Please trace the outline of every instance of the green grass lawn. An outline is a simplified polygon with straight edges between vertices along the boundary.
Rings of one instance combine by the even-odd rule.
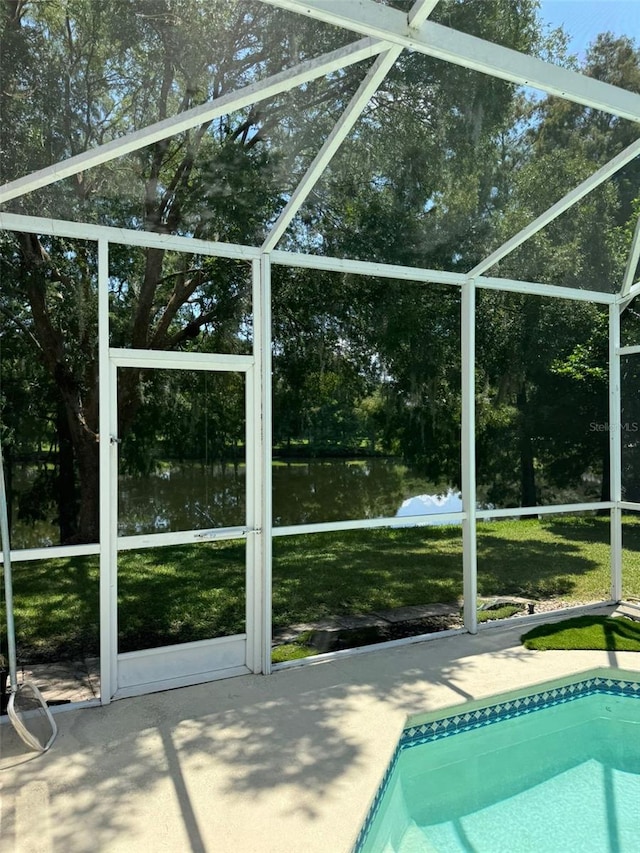
[[[459,601],[462,596],[462,544],[460,526],[351,531],[276,538],[273,545],[273,621],[275,630],[292,624],[409,605]],[[120,553],[119,558],[119,649],[125,651],[195,640],[244,631],[245,605],[244,580],[245,542],[232,541]],[[533,599],[559,597],[567,601],[603,600],[609,597],[609,528],[607,518],[547,517],[542,520],[506,521],[478,524],[478,594],[483,597],[515,595]],[[98,558],[87,557],[14,564],[14,598],[19,656],[23,662],[97,655],[99,633]],[[640,521],[631,520],[625,525],[624,596],[640,596]]]
[[[591,650],[640,651],[640,624],[623,617],[590,616],[586,615],[551,624],[541,625],[524,634],[521,639],[526,648],[538,650],[568,650],[572,649]]]

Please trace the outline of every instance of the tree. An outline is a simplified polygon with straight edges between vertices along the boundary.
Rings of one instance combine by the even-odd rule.
[[[497,205],[495,188],[500,184],[505,138],[513,126],[517,94],[512,85],[414,53],[402,55],[313,192],[290,233],[291,246],[303,244],[309,251],[405,265],[457,271],[467,270],[483,257]],[[384,406],[377,411],[384,424],[384,442],[431,477],[460,484],[460,370],[459,295],[451,289],[343,277],[341,298],[333,307],[342,349],[357,355],[360,373],[367,374]],[[442,2],[435,9],[435,19],[534,54],[548,46],[535,19],[535,3],[506,1],[493,4]]]
[[[530,102],[510,84],[417,54],[404,52],[287,234],[289,247],[445,270],[468,270],[502,240],[593,169],[594,152],[610,157],[631,133],[628,125],[552,99]],[[105,0],[51,0],[47,4],[5,0],[0,44],[1,108],[0,168],[6,181],[209,100],[351,39],[350,35],[258,4],[229,4],[220,0]],[[290,271],[274,277],[276,437],[284,442],[312,431],[318,443],[353,445],[363,439],[403,454],[433,477],[459,482],[459,299],[453,290]],[[216,120],[21,199],[15,210],[211,239],[259,243],[364,74],[364,64]],[[50,411],[59,473],[70,489],[64,504],[79,507],[61,526],[62,541],[96,541],[98,533],[98,399],[95,247],[88,243],[18,234],[0,245],[5,283],[0,299],[2,318],[22,340],[9,346],[9,374],[27,346],[38,356],[37,379],[50,389],[41,412]],[[246,264],[111,246],[111,344],[146,349],[245,352],[251,311]],[[580,312],[559,322],[575,345],[572,351],[553,345],[546,363],[524,368],[528,343],[548,333],[549,314],[523,299],[521,317],[503,330],[505,343],[492,352],[491,318],[478,313],[487,348],[486,399],[508,386],[511,396],[496,407],[484,406],[481,421],[518,423],[522,499],[535,500],[535,458],[549,446],[538,405],[550,388],[569,383],[579,399],[584,387],[570,368],[596,314]],[[500,273],[538,280],[542,268],[550,281],[591,287],[618,272],[638,178],[633,166],[588,200],[569,224],[560,221],[501,266]],[[436,20],[532,54],[562,50],[561,38],[542,34],[534,0],[498,0],[494,3],[443,1],[435,9]],[[151,376],[128,369],[119,382],[120,431],[138,431],[126,464],[144,467],[143,436],[158,437],[153,411],[138,417]],[[631,42],[600,39],[586,65],[587,72],[636,85],[637,53]],[[178,422],[194,411],[176,380],[158,384],[157,407],[171,402]],[[166,429],[158,440],[175,447],[176,436]]]
[[[609,500],[609,441],[604,425],[608,422],[607,318],[598,306],[551,300],[548,307],[527,296],[493,295],[478,316],[485,380],[493,390],[491,395],[503,408],[504,421],[487,424],[480,443],[488,471],[521,468],[519,501],[525,506],[540,502],[538,477],[543,469],[556,488],[590,470],[600,473],[600,499]],[[494,239],[499,244],[594,171],[594,165],[610,160],[636,137],[628,122],[553,97],[532,103],[531,120],[521,128],[519,166],[512,176]],[[616,291],[620,286],[631,239],[630,216],[637,204],[638,164],[633,163],[522,245],[497,266],[498,275],[596,291]],[[640,53],[629,39],[601,34],[588,52],[582,72],[632,90],[640,90]],[[514,443],[495,442],[496,434],[512,434]],[[511,319],[501,323],[501,305],[508,310]],[[494,453],[491,465],[486,453]]]
[[[200,0],[149,0],[144,5],[118,0],[99,4],[86,0],[41,3],[5,2],[0,57],[3,86],[1,105],[4,132],[0,164],[5,180],[75,154],[234,89],[340,42],[331,28],[299,26],[292,32],[283,15],[260,4],[246,7]],[[305,90],[225,117],[54,186],[15,205],[15,209],[171,233],[253,243],[284,201],[285,177],[300,173],[310,142],[307,119],[312,116],[320,130],[358,82],[347,73],[308,86]],[[98,536],[98,403],[95,257],[80,241],[53,240],[20,233],[5,249],[5,267],[12,270],[9,301],[3,301],[3,314],[14,325],[28,330],[30,343],[55,386],[65,417],[58,423],[71,442],[79,491],[77,529],[61,531],[63,541],[95,541]],[[114,338],[133,348],[192,349],[201,337],[236,337],[234,346],[241,347],[241,326],[247,310],[241,298],[238,270],[231,276],[223,262],[198,262],[180,271],[162,250],[150,249],[140,254],[118,248],[112,255],[116,290]],[[133,420],[140,396],[140,374],[131,370],[119,387],[124,429]],[[286,127],[282,118],[293,115]]]
[[[587,472],[599,472],[608,486],[608,468],[602,473],[603,435],[590,425],[607,421],[608,406],[607,381],[608,318],[606,312],[594,305],[519,294],[484,292],[479,294],[477,326],[477,449],[479,482],[487,489],[486,500],[496,505],[533,506],[556,501],[571,502],[580,498],[582,477]]]

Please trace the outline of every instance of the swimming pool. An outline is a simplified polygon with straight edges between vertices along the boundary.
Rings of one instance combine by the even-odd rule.
[[[407,724],[354,847],[354,853],[553,853],[561,851],[636,853],[640,831],[640,679],[636,674],[611,670],[598,670],[524,691],[412,718]]]

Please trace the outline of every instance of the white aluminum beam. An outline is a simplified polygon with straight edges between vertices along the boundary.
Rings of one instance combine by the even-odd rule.
[[[406,280],[417,282],[440,283],[449,285],[460,286],[466,281],[466,275],[436,270],[427,270],[420,268],[351,259],[276,250],[271,253],[272,264],[298,268],[315,269],[339,273]]]
[[[196,529],[160,533],[138,534],[117,537],[117,551],[140,550],[161,547],[199,543],[203,542],[232,540],[246,538],[248,530],[246,526],[222,528]]]
[[[364,261],[346,258],[337,258],[319,255],[308,255],[280,250],[276,250],[270,254],[272,263],[286,266],[322,270],[348,274],[404,280],[420,283],[436,283],[461,287],[469,278],[465,274]],[[515,292],[603,304],[610,304],[619,299],[618,295],[541,283],[481,276],[476,281],[476,286],[480,288]]]
[[[461,301],[461,459],[462,481],[461,485],[463,507],[466,517],[463,523],[463,604],[464,625],[471,634],[477,633],[477,528],[476,520],[477,504],[476,486],[475,385],[475,366],[476,357],[475,334],[476,294],[474,279],[469,279],[462,289]]]
[[[627,297],[629,294],[634,283],[634,279],[640,257],[640,217],[638,217],[633,237],[628,260],[624,275],[620,293],[621,297]]]
[[[634,296],[627,296],[626,298],[619,300],[618,305],[620,314],[622,314],[629,306],[633,300]]]
[[[261,0],[266,4],[310,17],[338,27],[360,33],[365,32],[369,35],[385,41],[396,41],[400,32],[408,39],[409,35],[417,36],[416,32],[410,29],[407,14],[370,0]]]
[[[522,229],[505,243],[470,271],[468,275],[481,275],[572,206],[634,159],[640,154],[640,139],[638,139],[568,193],[551,207]]]
[[[622,313],[635,298],[637,296],[640,294],[640,281],[630,287],[629,291],[625,297],[619,300],[620,312]]]
[[[110,411],[112,396],[110,384],[112,373],[109,358],[109,248],[107,240],[100,239],[98,243],[98,340],[99,374],[99,525],[100,547],[99,597],[100,663],[100,691],[102,704],[109,704],[117,686],[117,635],[115,627],[117,616],[116,575],[117,570],[116,521],[113,517],[114,503],[117,511],[117,497],[114,501],[114,493],[118,483],[113,481],[111,468],[112,442],[112,415]]]
[[[620,346],[617,351],[620,356],[627,356],[640,354],[640,345],[630,345],[628,346]]]
[[[376,55],[386,48],[384,44],[377,43],[368,37],[332,52],[302,63],[231,93],[156,123],[37,171],[29,175],[0,186],[0,204],[22,196],[35,190],[145,147],[228,114],[231,111],[239,110]]]
[[[435,513],[427,515],[385,517],[370,519],[357,519],[344,521],[311,523],[285,526],[273,528],[273,537],[281,537],[329,532],[344,532],[358,530],[392,528],[396,529],[440,525],[453,525],[461,523],[466,517],[466,513],[462,512],[455,513]]]
[[[257,259],[252,262],[253,346],[254,367],[248,376],[254,375],[250,384],[251,397],[247,396],[247,465],[252,456],[251,477],[248,469],[245,477],[247,524],[250,530],[247,543],[247,613],[246,630],[248,635],[247,648],[247,666],[253,672],[262,672],[266,649],[271,650],[270,622],[268,630],[266,624],[270,617],[270,612],[265,613],[265,604],[270,595],[270,587],[265,588],[265,532],[263,528],[263,502],[264,498],[263,481],[266,467],[270,464],[271,448],[265,446],[262,414],[264,410],[263,391],[264,373],[263,360],[266,354],[263,338],[264,329],[263,320],[265,291],[262,285],[262,260]]]
[[[629,306],[640,293],[640,281],[635,284],[631,286],[626,296],[624,297],[619,297],[618,303],[620,314],[622,314]]]
[[[416,3],[411,9],[408,14],[408,23],[410,28],[415,29],[419,29],[426,20],[431,14],[440,1],[438,0],[426,0],[422,4]]]
[[[214,242],[188,237],[85,223],[0,212],[0,229],[75,239],[98,241],[103,238],[116,244],[220,257],[242,260],[252,260],[260,256],[259,248],[230,243]]]
[[[561,505],[549,505],[530,507],[516,507],[506,508],[477,510],[476,517],[480,520],[490,520],[496,518],[513,518],[522,516],[563,514],[581,512],[591,512],[603,509],[611,509],[615,507],[615,503],[612,501],[605,502],[599,501],[597,502],[589,502]]]
[[[620,313],[617,305],[610,305],[609,310],[609,415],[610,497],[614,504],[610,514],[610,594],[612,600],[619,602],[622,598],[622,512],[620,508],[622,497],[622,441],[621,404],[620,327]]]
[[[417,31],[410,26],[406,15],[399,10],[368,0],[261,0],[268,4],[295,12],[412,50],[521,85],[535,88],[550,94],[634,121],[640,121],[640,95],[482,39],[427,21]]]
[[[117,442],[118,428],[117,367],[102,355],[100,363],[100,400],[102,417],[102,405],[107,406],[100,424],[101,430],[106,426],[102,444],[100,462],[101,467],[100,476],[105,480],[103,492],[101,487],[100,498],[108,503],[100,506],[100,514],[106,512],[106,518],[100,520],[100,529],[108,538],[105,545],[106,550],[100,561],[101,619],[100,629],[101,643],[101,677],[100,694],[103,705],[110,702],[117,692],[118,680],[118,668],[117,664],[119,611],[118,602],[118,565],[117,546],[118,524],[118,466],[119,446]],[[109,659],[103,660],[105,653]],[[105,346],[104,340],[100,346]]]
[[[256,358],[260,373],[255,384],[260,390],[256,404],[260,419],[257,429],[261,435],[259,441],[261,450],[260,471],[257,475],[256,484],[260,491],[257,499],[260,509],[258,521],[260,528],[260,558],[261,616],[258,626],[261,630],[262,672],[267,675],[271,672],[272,610],[272,554],[273,522],[272,455],[272,398],[272,295],[271,264],[269,254],[263,254],[259,268],[254,264],[253,283],[255,352],[260,351],[260,356]]]
[[[484,289],[522,293],[531,295],[565,299],[607,305],[615,303],[619,297],[615,294],[547,284],[539,282],[529,282],[493,277],[486,277],[480,276],[476,281],[476,287]]]
[[[181,252],[251,261],[259,259],[262,254],[260,248],[200,240],[193,238],[116,228],[86,223],[79,223],[0,212],[0,229],[96,241],[105,238],[111,243]],[[340,273],[411,281],[421,283],[437,283],[461,287],[468,278],[465,274],[341,258],[274,250],[270,255],[272,263],[286,266],[331,271]],[[606,304],[619,300],[617,295],[539,283],[482,276],[476,280],[476,287]],[[640,289],[640,283],[630,290],[629,296],[633,298]]]
[[[83,556],[92,556],[100,554],[100,546],[97,542],[92,544],[58,546],[45,546],[13,550],[10,551],[11,563],[24,562],[62,558],[67,558]],[[3,556],[0,552],[0,566],[3,562]]]
[[[170,351],[123,348],[109,348],[109,357],[112,363],[118,367],[150,368],[229,372],[245,372],[253,366],[254,360],[252,355],[231,355],[212,353],[190,353]]]
[[[257,379],[256,360],[254,356],[254,366],[246,372],[245,395],[245,522],[247,529],[245,552],[245,629],[247,636],[245,651],[245,665],[253,673],[261,672],[262,649],[261,612],[263,599],[261,586],[260,557],[260,549],[257,545],[260,507],[256,486],[262,461],[262,447],[259,438],[261,420],[260,409],[255,409],[256,391],[260,389]],[[254,261],[252,265],[253,288],[255,293],[255,267],[259,265],[259,261]],[[256,343],[255,338],[253,343],[255,356]]]

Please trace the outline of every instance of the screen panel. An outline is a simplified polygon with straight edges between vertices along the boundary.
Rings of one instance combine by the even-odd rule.
[[[493,618],[489,611],[505,608],[503,617],[563,609],[610,599],[610,533],[609,512],[598,514],[570,514],[521,518],[479,523],[477,532],[479,613],[482,619]]]
[[[631,245],[631,237],[635,222],[633,185],[637,177],[637,166],[633,163],[619,171],[614,177],[594,189],[580,201],[574,204],[486,271],[485,275],[577,289],[613,294],[620,291]],[[529,203],[526,197],[516,199],[511,211],[514,216],[513,223],[520,222],[522,229],[539,213],[543,213],[565,195],[557,188],[553,175],[533,174],[529,176],[535,190],[544,179],[547,197],[541,209]],[[587,155],[578,165],[572,163],[575,185],[595,172]],[[561,155],[553,151],[549,156],[555,164],[570,156],[566,151]],[[518,233],[519,228],[512,228],[513,234]],[[511,218],[507,213],[505,223]]]
[[[15,560],[12,564],[16,652],[18,670],[25,679],[34,681],[47,701],[54,704],[91,700],[100,696],[99,566],[97,555],[57,559],[47,559],[25,562]],[[7,650],[6,619],[4,582],[2,578],[2,598],[0,604],[0,648]]]
[[[6,181],[19,177],[238,90],[355,40],[351,34],[296,14],[245,0],[192,0],[160,6],[148,0],[139,3],[93,2],[65,6],[64,14],[53,14],[47,4],[35,3],[22,8],[14,23],[5,30],[1,62],[4,85],[0,102],[4,131],[0,172]],[[91,185],[97,176],[83,175],[69,185],[77,202],[97,187]]]
[[[628,501],[640,501],[640,406],[639,402],[640,378],[640,355],[621,356],[620,363],[621,389],[621,471],[622,499]]]
[[[518,294],[479,290],[477,295],[476,436],[478,499],[480,509],[576,503],[609,499],[608,374],[608,323],[606,311],[587,303]]]
[[[273,270],[273,385],[274,525],[285,525],[407,515],[409,508],[404,502],[414,499],[416,513],[460,511],[460,296],[458,288],[277,267]]]
[[[614,120],[606,114],[547,97],[542,93],[414,52],[402,54],[308,198],[288,232],[286,247],[318,254],[464,273],[468,272],[635,140],[634,123]],[[502,277],[611,292],[620,277],[618,251],[632,207],[637,166],[630,165],[597,194],[547,228],[544,235],[488,273]]]
[[[624,510],[622,518],[622,595],[623,599],[640,605],[640,512],[635,512]]]
[[[199,371],[120,368],[118,373],[119,393],[119,429],[118,530],[120,536],[242,526],[246,523],[245,378],[240,374]]]
[[[272,658],[275,663],[315,654],[443,630],[461,626],[462,567],[462,545],[461,526],[434,525],[428,526],[326,533],[278,537],[274,541],[273,588],[273,639]]]
[[[118,553],[118,652],[123,653],[244,633],[246,626],[245,542],[241,540],[165,547],[125,552]]]
[[[247,262],[187,253],[109,244],[110,346],[117,347],[185,352],[213,352],[227,354],[251,354],[253,340],[251,268]]]
[[[640,345],[640,303],[636,296],[620,315],[621,331],[621,346],[636,346]]]
[[[98,384],[97,253],[95,244],[79,240],[3,232],[0,238],[0,277],[2,281],[2,299],[0,317],[0,437],[2,441],[8,492],[11,540],[14,549],[63,544],[97,543],[98,539],[99,488],[98,451],[99,388]]]

